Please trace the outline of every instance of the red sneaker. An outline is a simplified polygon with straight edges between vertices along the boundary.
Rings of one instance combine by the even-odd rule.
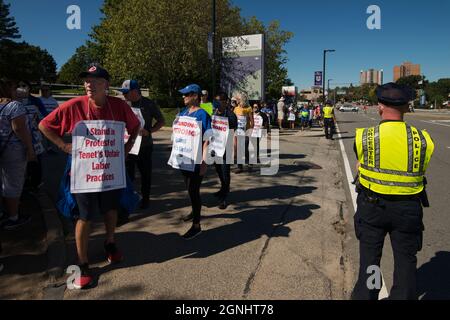
[[[86,288],[93,284],[93,278],[90,274],[89,271],[89,267],[86,263],[85,265],[80,265],[81,275],[75,279],[73,283],[73,287],[78,290],[81,290]]]
[[[119,249],[117,247],[115,243],[112,243],[106,244],[106,241],[104,247],[105,250],[107,259],[109,263],[114,264],[119,263],[123,260],[123,256]]]

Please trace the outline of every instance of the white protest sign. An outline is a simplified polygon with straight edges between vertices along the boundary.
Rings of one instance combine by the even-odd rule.
[[[171,155],[167,163],[175,169],[179,169],[194,172],[196,164],[200,164],[201,156],[202,131],[201,126],[196,120],[195,118],[184,116],[180,116],[174,121],[173,128],[173,134],[172,136],[173,142]]]
[[[258,115],[254,115],[254,127],[252,133],[252,137],[257,138],[261,138],[262,136],[263,123],[263,119],[262,117]]]
[[[237,129],[236,131],[236,135],[239,136],[244,136],[246,135],[247,123],[247,117],[245,116],[239,116],[237,117],[238,123]]]
[[[142,136],[139,134],[136,138],[135,142],[132,149],[130,150],[129,154],[135,155],[139,155],[141,145],[142,141]],[[141,128],[144,128],[145,124],[145,121],[141,111],[139,108],[134,108],[132,107],[131,109],[139,120],[140,122]],[[125,134],[124,139],[126,144],[127,143],[129,138],[129,134],[125,128]]]
[[[227,117],[222,117],[213,115],[212,118],[212,131],[213,135],[210,140],[212,142],[208,146],[208,152],[210,155],[213,150],[216,157],[223,157],[226,151],[226,147],[229,134],[229,121]]]
[[[296,119],[296,117],[294,113],[289,113],[288,121],[295,121]]]
[[[72,154],[71,177],[71,193],[92,193],[126,188],[125,155],[123,140],[125,128],[125,122],[101,120],[93,121],[82,121],[77,124],[72,133]]]

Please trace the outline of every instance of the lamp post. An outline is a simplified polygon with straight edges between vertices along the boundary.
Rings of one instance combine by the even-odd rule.
[[[215,45],[216,41],[216,0],[212,0],[212,100],[215,96],[216,92],[216,51]]]
[[[326,102],[325,88],[326,74],[326,54],[329,52],[333,52],[337,51],[333,49],[332,50],[328,49],[326,50],[324,50],[323,55],[323,104],[327,103]]]

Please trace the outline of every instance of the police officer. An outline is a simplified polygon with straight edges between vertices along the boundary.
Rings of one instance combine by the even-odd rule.
[[[434,144],[429,134],[404,122],[404,114],[408,112],[408,102],[414,99],[415,93],[408,87],[392,83],[377,87],[376,92],[379,104],[379,113],[382,118],[381,123],[375,127],[356,130],[355,150],[358,160],[359,177],[357,181],[357,209],[354,219],[356,235],[360,244],[360,264],[359,277],[352,294],[352,299],[365,300],[377,300],[380,289],[373,277],[381,272],[374,273],[373,265],[379,268],[385,236],[389,233],[394,255],[394,281],[389,299],[417,300],[416,284],[417,252],[421,250],[423,229],[423,213],[422,206],[429,207],[425,189],[426,182],[425,173],[434,150]]]
[[[325,133],[326,139],[330,139],[333,140],[333,138],[335,119],[334,108],[332,107],[332,103],[331,101],[327,101],[325,106],[323,109],[323,115],[324,121]]]

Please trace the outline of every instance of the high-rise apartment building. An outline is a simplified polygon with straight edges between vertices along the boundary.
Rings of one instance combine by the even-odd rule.
[[[378,70],[370,69],[366,71],[361,70],[360,75],[360,83],[361,85],[366,84],[375,84],[382,85],[383,83],[383,70]]]
[[[400,66],[396,66],[395,65],[393,75],[394,73],[394,82],[403,77],[405,77],[415,75],[421,75],[421,68],[420,64],[413,64],[410,62],[405,62]]]

